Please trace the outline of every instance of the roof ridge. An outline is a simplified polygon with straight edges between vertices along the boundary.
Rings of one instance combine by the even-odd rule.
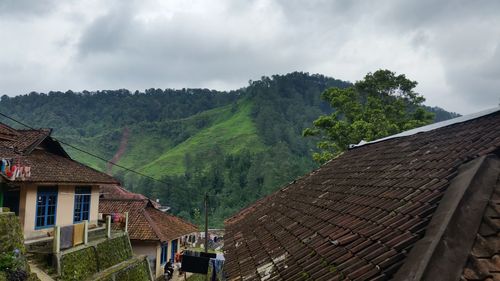
[[[19,134],[18,130],[2,122],[0,122],[0,129],[4,129],[11,133],[13,135],[19,135]]]
[[[405,280],[412,281],[425,280],[431,276],[448,276],[444,280],[458,280],[465,264],[482,220],[473,219],[484,215],[484,211],[495,188],[500,171],[500,160],[496,155],[490,154],[475,159],[460,166],[457,175],[452,179],[431,220],[424,235],[411,250],[405,262],[394,277],[396,281]]]
[[[52,131],[53,130],[47,131],[41,131],[41,130],[37,132],[39,132],[41,133],[38,137],[37,139],[24,149],[24,153],[29,155],[30,154],[32,153],[34,149],[40,145],[45,139],[51,135]],[[32,130],[35,131],[37,130]],[[44,133],[46,134],[43,134]]]
[[[196,225],[184,219],[169,213],[161,211],[161,210],[157,208],[154,205],[148,205],[144,208],[146,208],[149,206],[151,207],[151,209],[158,213],[169,217],[182,222],[190,225],[194,227],[198,227]]]
[[[165,242],[165,240],[162,233],[158,227],[157,228],[156,224],[146,211],[147,205],[141,209],[141,212],[144,216],[150,226],[157,237],[161,242]]]
[[[449,126],[458,124],[474,120],[496,113],[500,112],[500,107],[495,107],[478,112],[435,123],[415,128],[409,130],[403,131],[399,133],[374,140],[370,141],[366,141],[362,140],[357,144],[351,144],[348,149],[352,149],[367,145],[384,141],[396,138],[406,137],[414,135],[418,133],[426,132]]]

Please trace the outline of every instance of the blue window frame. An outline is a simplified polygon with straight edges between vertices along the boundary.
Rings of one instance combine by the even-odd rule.
[[[57,186],[53,186],[49,187],[38,187],[37,196],[37,203],[35,223],[35,229],[39,229],[51,227],[55,225],[56,221],[56,217],[57,201],[58,193]]]
[[[163,266],[164,263],[165,265],[167,261],[168,249],[168,243],[166,243],[161,245],[161,252],[160,261]]]
[[[86,186],[84,187],[76,187],[75,189],[74,212],[74,223],[81,222],[85,220],[89,220],[90,210],[91,191],[91,187]]]

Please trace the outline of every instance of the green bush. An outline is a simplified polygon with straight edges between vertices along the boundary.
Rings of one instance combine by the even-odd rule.
[[[7,253],[0,253],[0,271],[5,271],[14,268],[16,264],[16,260],[14,256],[14,255]]]

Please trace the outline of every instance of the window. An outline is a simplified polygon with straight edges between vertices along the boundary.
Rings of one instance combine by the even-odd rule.
[[[162,265],[166,263],[167,261],[168,247],[168,243],[164,244],[162,244],[161,247],[161,255],[160,260]]]
[[[85,220],[89,220],[90,209],[91,189],[90,187],[76,187],[75,190],[74,213],[74,223],[81,222]]]
[[[36,218],[35,225],[35,229],[47,228],[55,225],[56,219],[57,198],[58,194],[57,187],[38,187],[37,198]]]

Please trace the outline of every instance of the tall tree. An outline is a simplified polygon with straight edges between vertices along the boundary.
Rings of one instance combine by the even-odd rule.
[[[358,81],[351,87],[342,89],[336,87],[328,89],[321,94],[321,98],[329,103],[334,111],[328,115],[322,115],[313,122],[313,127],[304,130],[302,135],[320,137],[317,146],[320,151],[313,154],[315,160],[322,163],[336,156],[348,148],[349,144],[358,144],[361,140],[368,141],[373,140],[431,123],[434,116],[423,108],[424,97],[414,91],[418,82],[407,79],[404,74],[398,75],[389,70],[379,70],[373,73],[368,73],[363,80]]]

